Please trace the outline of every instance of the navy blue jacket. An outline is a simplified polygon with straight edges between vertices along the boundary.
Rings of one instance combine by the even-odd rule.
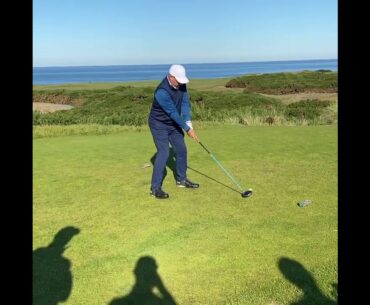
[[[154,127],[160,125],[164,124],[170,126],[178,126],[187,131],[191,128],[184,122],[191,120],[190,111],[190,104],[186,86],[185,84],[180,85],[178,89],[173,88],[168,81],[167,77],[165,77],[155,90],[154,98],[149,116],[149,124]]]

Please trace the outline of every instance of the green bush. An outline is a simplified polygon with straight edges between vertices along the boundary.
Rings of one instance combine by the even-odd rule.
[[[248,78],[245,82],[248,88],[242,92],[233,91],[229,92],[225,91],[221,92],[189,90],[192,109],[192,119],[199,122],[238,122],[245,125],[254,124],[283,124],[287,122],[297,122],[305,120],[310,124],[330,122],[336,122],[336,109],[325,110],[331,103],[327,101],[311,100],[302,101],[286,105],[282,104],[280,100],[253,92],[248,92],[249,88],[257,85]],[[69,110],[63,110],[44,114],[37,111],[33,113],[33,125],[57,125],[90,124],[134,126],[140,126],[147,125],[147,121],[153,99],[154,88],[144,87],[118,86],[110,89],[82,90],[69,91],[63,90],[35,91],[33,96],[46,100],[51,96],[57,96],[62,100],[69,100],[75,107]],[[313,75],[310,71],[296,74],[290,73],[283,73],[259,75],[253,79],[260,81],[259,86],[269,84],[270,88],[278,88],[278,90],[295,91],[304,90],[310,83],[309,78],[315,78],[319,73],[322,77],[327,74],[334,75],[328,72],[317,72]],[[335,88],[336,80],[330,79],[325,85],[329,88]],[[289,80],[294,79],[303,75],[306,82],[289,82]],[[282,88],[282,77],[286,80]],[[237,82],[244,78],[236,78]],[[83,101],[81,104],[75,101]],[[259,77],[263,78],[264,84]],[[313,79],[313,83],[318,82]]]
[[[323,110],[325,108],[331,105],[331,101],[321,101],[316,99],[314,100],[303,100],[298,102],[292,103],[286,106],[285,115],[287,119],[301,119],[312,120],[318,117],[319,117]]]
[[[245,88],[245,92],[255,92],[275,94],[282,94],[302,92],[306,91],[323,92],[337,92],[337,72],[322,72],[326,70],[320,70],[318,71],[305,71],[294,73],[269,73],[248,75],[235,78],[226,83],[225,87],[236,88]]]

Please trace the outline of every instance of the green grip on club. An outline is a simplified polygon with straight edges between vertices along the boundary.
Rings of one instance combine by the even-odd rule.
[[[243,189],[235,179],[235,178],[232,177],[226,170],[222,165],[214,156],[211,152],[210,155],[213,159],[227,175],[239,188],[242,192],[243,190]]]
[[[200,141],[198,143],[204,148],[211,157],[220,167],[229,178],[237,185],[239,189],[243,192],[243,189],[233,176],[230,174],[228,172],[216,158]]]

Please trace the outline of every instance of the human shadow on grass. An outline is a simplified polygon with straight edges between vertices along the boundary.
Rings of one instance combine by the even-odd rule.
[[[176,161],[173,148],[171,147],[170,146],[169,157],[167,163],[167,167],[172,171],[174,179],[176,180],[177,176],[176,165]],[[187,168],[211,180],[231,190],[240,194],[240,191],[229,186],[205,174],[191,167],[187,166]],[[152,165],[154,165],[156,154],[156,153],[152,156],[151,161]],[[163,180],[167,175],[168,173],[166,168],[164,174],[164,176]]]
[[[310,305],[314,304],[327,305],[336,305],[337,301],[329,298],[322,293],[311,273],[307,270],[306,270],[302,264],[290,258],[283,257],[279,259],[278,265],[280,270],[283,274],[286,279],[288,280],[303,292],[301,299],[296,302],[290,303],[290,305]],[[336,300],[337,298],[337,284],[333,282],[332,286],[334,290],[332,294]]]
[[[134,271],[136,281],[129,294],[121,297],[114,298],[108,305],[177,305],[173,297],[164,285],[158,272],[157,271],[158,266],[154,258],[150,256],[143,256],[138,259]]]
[[[52,242],[46,247],[39,248],[33,251],[33,305],[56,305],[60,302],[64,302],[69,298],[73,285],[70,260],[63,256],[63,252],[70,246],[66,246],[74,236],[80,232],[80,229],[72,226],[67,226],[57,232]]]
[[[231,190],[240,194],[240,190],[239,192],[238,190],[231,187],[215,179],[199,171],[188,166],[187,168],[207,178]]]
[[[164,168],[164,173],[162,183],[163,181],[167,175],[168,174],[167,167],[172,171],[173,177],[176,181],[177,176],[176,165],[176,161],[174,151],[175,150],[171,147],[170,146],[169,152],[169,156],[167,162],[165,170]],[[155,161],[157,154],[158,153],[154,153],[150,160],[153,166],[154,166]]]

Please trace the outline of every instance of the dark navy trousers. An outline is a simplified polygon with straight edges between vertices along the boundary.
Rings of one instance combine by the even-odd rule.
[[[169,157],[169,146],[171,143],[176,161],[176,168],[177,180],[183,180],[186,178],[187,162],[187,150],[184,139],[184,133],[180,127],[167,125],[162,123],[149,121],[149,125],[157,151],[156,158],[155,158],[151,184],[151,189],[157,189],[162,186],[163,180],[164,178],[166,165]]]

